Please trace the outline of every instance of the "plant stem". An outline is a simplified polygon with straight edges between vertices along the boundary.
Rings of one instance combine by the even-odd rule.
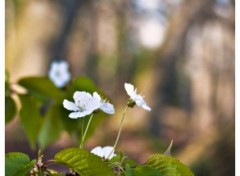
[[[124,111],[122,117],[121,121],[120,126],[116,140],[114,144],[113,149],[107,158],[111,157],[110,156],[114,151],[116,147],[120,137],[122,129],[123,123],[127,109],[128,109],[128,106],[127,106]]]
[[[55,164],[55,160],[53,159],[51,159],[43,163],[43,167],[44,165],[45,167],[52,164]]]
[[[81,120],[81,137],[80,148],[84,147],[82,146],[83,144],[83,140],[84,128],[84,119],[83,118],[79,119]]]
[[[93,113],[92,113],[89,120],[87,124],[87,127],[86,128],[83,136],[82,139],[80,146],[80,149],[83,149],[83,145],[87,132],[93,117]]]

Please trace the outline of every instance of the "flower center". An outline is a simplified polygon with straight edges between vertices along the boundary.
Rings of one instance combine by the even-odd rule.
[[[60,70],[56,70],[55,73],[55,75],[59,77],[60,75],[61,77],[61,71]]]
[[[82,112],[86,110],[86,105],[84,104],[79,100],[77,102],[77,107],[78,107],[80,112]]]

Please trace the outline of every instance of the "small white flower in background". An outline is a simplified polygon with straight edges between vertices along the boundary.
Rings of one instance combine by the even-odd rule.
[[[67,62],[65,61],[56,61],[51,64],[50,70],[48,74],[49,77],[58,88],[62,88],[63,87],[70,81],[71,77],[71,75],[69,71],[69,66]]]
[[[141,95],[137,93],[137,89],[136,88],[135,90],[133,85],[129,83],[125,83],[124,86],[127,93],[130,97],[130,99],[140,107],[141,107],[146,110],[149,111],[151,111],[151,109],[146,103],[144,100],[144,97]]]
[[[91,154],[92,153],[103,158],[108,159],[106,158],[110,159],[114,157],[115,155],[116,157],[116,155],[113,150],[113,147],[109,146],[103,147],[103,148],[99,146],[91,150]],[[110,154],[111,152],[111,156]]]
[[[101,99],[100,95],[96,92],[93,93],[93,95],[84,91],[78,91],[73,94],[74,102],[69,101],[65,99],[63,102],[63,106],[68,110],[73,111],[75,111],[71,113],[70,112],[69,117],[74,119],[83,117],[88,115],[99,109],[109,114],[114,114],[115,112],[114,106],[106,101]]]

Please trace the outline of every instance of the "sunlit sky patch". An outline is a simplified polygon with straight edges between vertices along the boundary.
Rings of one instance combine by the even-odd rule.
[[[139,30],[138,35],[139,33],[139,39],[142,45],[149,48],[154,48],[158,47],[162,43],[164,38],[165,29],[166,27],[158,20],[153,18],[151,19],[142,20],[140,25],[139,26]]]
[[[133,0],[134,7],[139,17],[137,21],[138,21],[136,25],[137,35],[137,39],[139,43],[143,46],[147,48],[155,48],[161,45],[162,41],[163,41],[165,29],[166,21],[167,10],[166,3],[162,0]]]
[[[146,10],[153,11],[158,10],[158,9],[160,6],[160,0],[134,0],[134,4],[137,5],[135,6],[141,10]]]

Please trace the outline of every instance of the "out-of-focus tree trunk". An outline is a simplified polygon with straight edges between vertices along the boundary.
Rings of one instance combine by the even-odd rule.
[[[74,23],[75,18],[76,20],[77,13],[82,3],[82,1],[80,0],[62,0],[59,2],[61,5],[61,9],[63,12],[63,19],[62,26],[61,26],[59,34],[54,43],[54,45],[52,49],[51,47],[49,52],[53,54],[51,54],[53,59],[66,59],[66,49],[65,51],[67,39],[70,33],[71,33],[72,26]]]
[[[153,107],[151,127],[151,131],[155,134],[161,134],[161,116],[163,108],[163,105],[170,104],[169,100],[176,98],[174,94],[175,89],[174,83],[176,83],[177,75],[176,65],[178,61],[183,55],[185,47],[185,41],[186,35],[191,25],[202,18],[202,15],[206,13],[211,13],[211,8],[214,1],[204,0],[200,1],[196,1],[186,1],[181,7],[178,11],[172,13],[171,18],[169,22],[168,32],[164,42],[162,46],[156,56],[155,73],[154,73],[156,78],[154,95],[155,101]]]
[[[170,21],[168,33],[162,48],[159,51],[155,69],[156,81],[155,100],[152,115],[151,130],[155,135],[169,138],[173,138],[177,146],[184,143],[188,145],[179,155],[179,159],[188,164],[198,160],[204,156],[205,150],[212,150],[213,155],[221,155],[219,149],[213,149],[216,145],[221,144],[222,148],[234,148],[234,140],[230,140],[228,145],[222,145],[226,139],[226,136],[221,136],[222,130],[227,126],[231,126],[227,129],[233,128],[234,120],[234,17],[234,13],[227,19],[221,19],[214,14],[212,10],[213,1],[188,1],[180,11],[175,13]],[[167,124],[177,124],[185,123],[185,129],[181,129],[180,134],[175,128],[175,134],[170,130],[166,130],[169,126],[164,126]],[[185,85],[189,91],[183,94],[185,99],[183,101],[178,93],[179,82],[182,78]],[[180,112],[170,114],[167,110],[170,108],[187,112],[183,118]],[[224,168],[224,156],[218,159],[219,166],[212,165],[215,168]],[[225,158],[233,158],[235,152],[230,152]],[[221,169],[220,175],[224,175],[229,167],[225,169]],[[232,132],[226,129],[226,135],[234,136]],[[231,160],[229,165],[233,165],[235,161]],[[187,160],[182,156],[187,156]],[[174,139],[176,134],[178,138]],[[215,160],[213,156],[211,159]]]

